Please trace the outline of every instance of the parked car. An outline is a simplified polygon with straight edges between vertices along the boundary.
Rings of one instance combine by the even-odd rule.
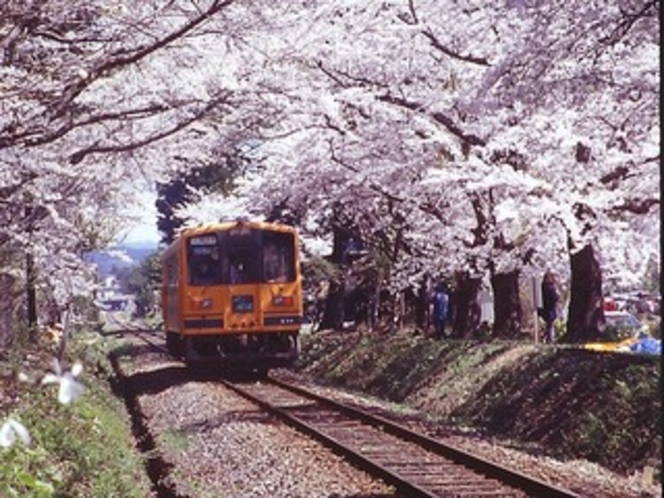
[[[658,354],[661,349],[661,341],[657,340],[650,336],[649,332],[648,325],[642,322],[634,315],[626,311],[604,311],[605,325],[604,338],[599,342],[587,343],[582,346],[587,349],[604,352],[633,352],[651,354]]]
[[[634,315],[625,311],[604,311],[606,323],[605,334],[608,340],[619,341],[625,339],[638,337],[640,335],[649,335],[648,326],[642,322]]]

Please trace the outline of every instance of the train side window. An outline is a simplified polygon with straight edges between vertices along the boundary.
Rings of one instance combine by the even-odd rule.
[[[270,282],[286,282],[293,281],[295,277],[294,244],[294,239],[293,235],[288,233],[266,232],[264,237],[263,250],[263,276],[265,281]]]

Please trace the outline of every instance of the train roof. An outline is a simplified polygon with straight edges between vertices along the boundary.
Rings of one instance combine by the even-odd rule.
[[[269,230],[293,233],[297,231],[294,226],[281,223],[258,221],[238,220],[232,221],[224,221],[204,224],[194,227],[184,229],[178,235],[174,242],[167,247],[163,254],[164,256],[172,252],[179,244],[182,238],[214,232],[221,232],[230,230],[234,228],[245,227],[260,230]]]
[[[243,227],[251,228],[261,230],[270,230],[288,232],[292,232],[296,230],[292,225],[283,224],[281,223],[257,221],[239,220],[233,221],[226,221],[204,224],[183,230],[179,235],[179,237],[203,234],[211,232],[227,231],[234,228]]]

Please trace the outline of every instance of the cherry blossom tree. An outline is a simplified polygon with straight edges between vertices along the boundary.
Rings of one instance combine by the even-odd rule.
[[[626,249],[615,238],[607,239],[602,234],[620,232],[631,215],[645,216],[649,225],[655,224],[655,208],[659,203],[659,191],[650,180],[657,177],[659,117],[656,105],[659,99],[659,69],[653,56],[659,51],[658,1],[618,2],[606,5],[570,1],[564,7],[544,2],[523,2],[515,8],[524,21],[515,38],[521,45],[510,49],[488,74],[468,108],[476,107],[481,115],[496,108],[497,127],[494,142],[525,156],[531,172],[551,186],[549,197],[553,201],[542,213],[546,219],[556,221],[565,233],[571,262],[571,304],[567,327],[570,340],[596,338],[602,331],[602,260]],[[606,271],[629,273],[634,268],[623,263]],[[656,250],[654,246],[640,253],[644,265]]]
[[[617,263],[625,249],[615,240],[603,245],[604,233],[653,224],[654,207],[660,202],[655,182],[642,180],[657,177],[659,119],[657,109],[659,71],[654,56],[659,47],[656,2],[629,2],[606,6],[573,2],[561,6],[542,2],[473,2],[331,3],[312,1],[306,14],[278,4],[268,14],[259,36],[248,32],[243,39],[258,51],[261,71],[244,75],[263,91],[262,100],[282,106],[281,119],[260,133],[261,169],[238,190],[239,202],[262,214],[285,202],[312,219],[328,224],[341,205],[349,214],[346,222],[362,228],[362,237],[378,246],[388,232],[394,234],[390,246],[409,249],[392,251],[392,285],[414,286],[423,272],[457,272],[479,280],[489,271],[496,294],[515,296],[519,271],[534,275],[549,266],[572,277],[572,302],[568,326],[573,340],[596,335],[601,329],[601,268],[596,251],[616,262],[626,275],[634,269]],[[512,334],[521,320],[516,298],[497,315],[506,334]],[[650,219],[639,223],[625,219],[631,212]],[[590,270],[591,279],[578,279],[580,269]],[[656,247],[641,255],[648,262]]]
[[[224,104],[229,94],[219,83],[208,87],[200,74],[214,69],[214,60],[207,67],[184,63],[195,48],[184,43],[198,35],[210,19],[232,5],[233,1],[174,2],[164,5],[153,2],[116,1],[118,2],[50,0],[25,2],[7,1],[0,8],[0,215],[4,222],[0,234],[0,246],[8,254],[27,254],[30,284],[42,285],[60,307],[66,306],[74,294],[90,294],[90,274],[81,260],[82,252],[108,243],[123,223],[117,206],[129,203],[126,185],[136,178],[160,178],[174,165],[157,162],[151,145],[160,141],[171,155],[180,150],[191,125]],[[14,263],[2,269],[13,282],[25,280]],[[186,139],[188,147],[195,142],[195,133],[190,132]],[[13,303],[4,311],[11,314]]]
[[[497,335],[515,337],[524,321],[517,282],[550,267],[571,279],[572,297],[567,330],[575,341],[601,332],[602,274],[619,283],[659,257],[657,246],[646,241],[655,231],[659,146],[659,31],[656,1],[618,0],[608,5],[574,1],[559,5],[537,0],[368,2],[311,0],[304,3],[230,0],[155,2],[85,0],[72,9],[66,0],[5,4],[0,32],[3,55],[0,71],[0,216],[10,221],[0,240],[4,248],[30,247],[37,266],[44,269],[48,255],[66,269],[69,256],[102,240],[122,221],[113,209],[126,201],[124,184],[138,177],[164,183],[194,167],[214,164],[224,152],[240,150],[248,162],[232,193],[198,189],[198,201],[179,212],[192,223],[242,213],[269,218],[284,216],[300,225],[305,242],[336,234],[338,247],[348,233],[360,235],[368,251],[364,264],[374,269],[373,286],[389,289],[393,298],[422,289],[430,279],[456,276],[465,296],[454,332],[461,337],[477,329],[476,296],[482,284],[494,287]],[[628,256],[636,243],[641,257]]]

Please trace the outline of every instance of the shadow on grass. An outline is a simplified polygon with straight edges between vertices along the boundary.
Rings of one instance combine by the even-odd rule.
[[[472,399],[454,410],[451,417],[469,423],[492,435],[536,444],[541,448],[549,448],[554,455],[588,459],[623,472],[648,463],[661,449],[660,422],[661,403],[658,399],[658,366],[627,355],[607,355],[559,350],[532,356],[524,362],[502,370],[481,388]]]
[[[656,462],[661,461],[661,359],[630,354],[608,354],[562,346],[556,347],[528,344],[518,341],[477,342],[453,340],[436,340],[405,334],[341,335],[313,338],[313,343],[305,345],[299,367],[322,382],[399,403],[413,397],[421,401],[425,395],[428,406],[439,405],[452,408],[448,420],[451,426],[472,428],[475,433],[499,438],[524,451],[566,459],[586,459],[622,473],[634,472],[648,465],[660,468]],[[448,398],[459,394],[454,388],[455,382],[464,387],[464,399]],[[469,378],[482,379],[472,385],[468,384]]]

